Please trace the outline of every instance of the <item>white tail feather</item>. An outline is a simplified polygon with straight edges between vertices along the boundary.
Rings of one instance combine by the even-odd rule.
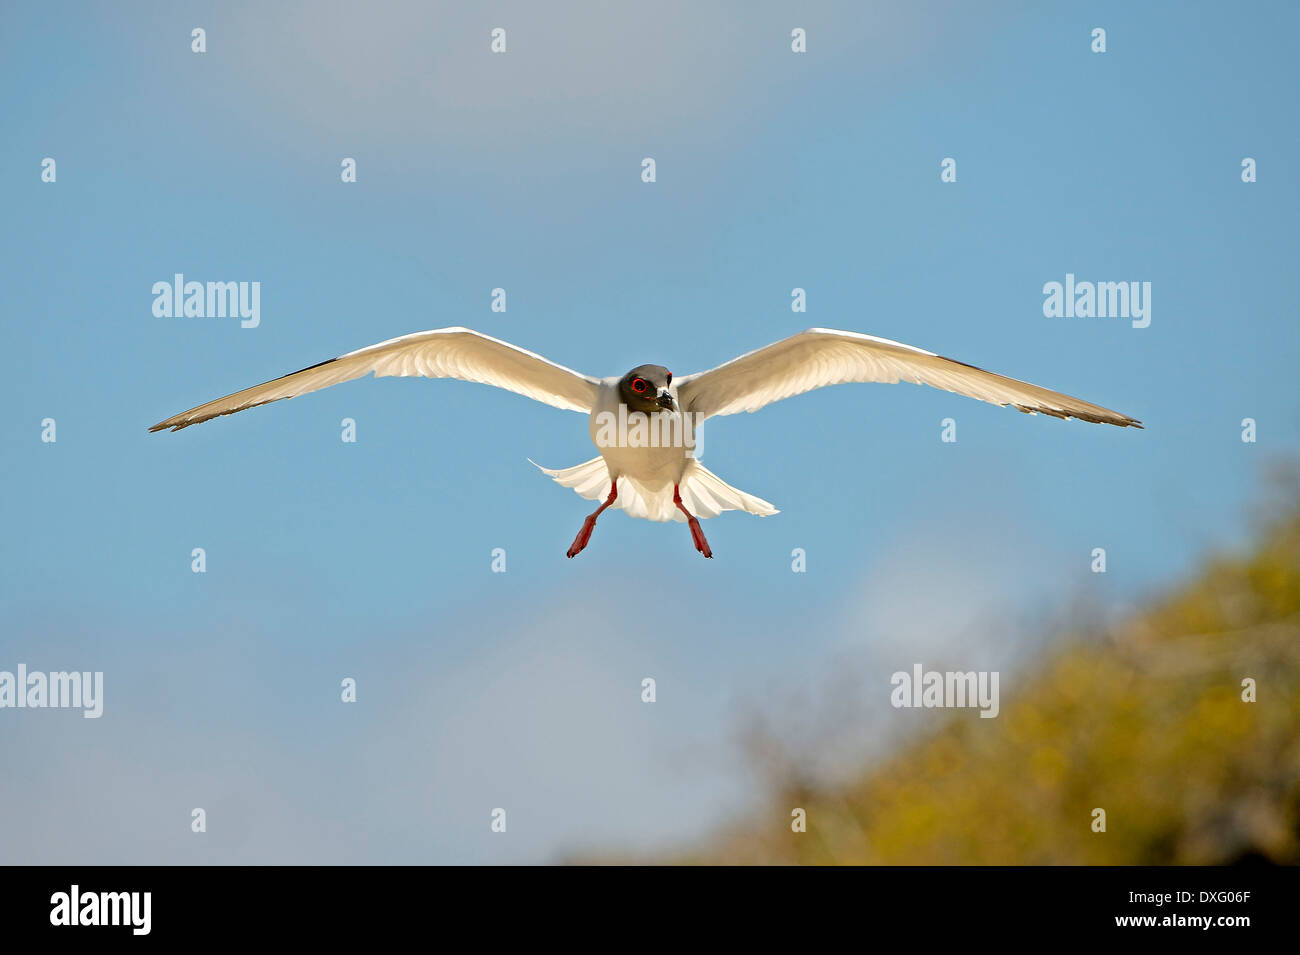
[[[780,512],[771,503],[729,485],[695,460],[690,460],[679,487],[682,502],[691,513],[702,519],[715,517],[725,510],[741,510],[760,516],[769,516]],[[623,475],[618,480],[618,496],[613,507],[623,509],[629,516],[656,521],[685,521],[686,517],[673,501],[672,484],[653,487],[647,486],[633,478]],[[582,497],[591,500],[602,500],[609,494],[610,478],[604,458],[598,457],[566,469],[549,469],[530,461],[534,466],[563,486],[571,488]]]

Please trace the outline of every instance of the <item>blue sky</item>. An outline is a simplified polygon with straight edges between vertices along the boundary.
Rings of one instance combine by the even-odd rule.
[[[888,673],[918,663],[1014,669],[1031,659],[1034,622],[1082,606],[1108,613],[1175,580],[1210,550],[1244,541],[1263,463],[1300,447],[1292,279],[1297,253],[1295,7],[1200,4],[556,4],[192,4],[57,7],[16,1],[0,9],[4,282],[0,286],[5,418],[0,668],[104,670],[106,714],[0,710],[0,859],[33,862],[542,861],[589,846],[663,848],[706,836],[753,804],[752,778],[734,740],[746,714],[760,713],[807,753],[882,744],[943,715],[890,712]],[[583,418],[479,385],[410,379],[357,382],[168,435],[146,427],[195,404],[387,337],[464,324],[602,377],[651,361],[685,375],[813,325],[880,334],[1136,415],[1143,433],[1028,416],[912,385],[835,387],[708,425],[706,462],[720,477],[781,507],[772,519],[729,513],[705,525],[717,559],[700,560],[685,529],[608,514],[578,560],[563,555],[590,506],[528,465],[571,466],[594,455]],[[153,317],[151,286],[179,271],[194,279],[261,282],[261,323]],[[1044,318],[1042,285],[1065,278],[1152,282],[1152,322]],[[339,702],[339,680],[358,680],[358,703]],[[489,31],[507,29],[508,53],[489,53]],[[340,183],[341,158],[357,158],[358,183]],[[490,810],[508,810],[507,834],[489,833]],[[209,832],[190,833],[191,808],[208,810]],[[1108,573],[1089,572],[1092,548],[1107,548]],[[807,29],[808,53],[790,53],[791,28]],[[658,703],[639,701],[644,676],[658,680]],[[942,158],[957,159],[958,182],[940,183]],[[507,289],[508,312],[489,311],[492,288]],[[790,312],[792,288],[807,289],[808,312]],[[1242,157],[1258,161],[1258,182],[1241,182]],[[207,573],[190,572],[192,548],[206,548]],[[192,28],[207,30],[207,53],[190,52]],[[1244,417],[1257,419],[1258,442],[1240,441]],[[790,572],[794,547],[807,551],[807,574]],[[1096,26],[1107,29],[1107,53],[1089,51]],[[508,573],[490,572],[495,547],[506,548]],[[357,421],[357,443],[340,441],[342,418]],[[957,443],[939,441],[945,417],[957,420]],[[657,182],[640,181],[644,156],[656,158]],[[57,182],[41,182],[42,158],[57,160]],[[56,419],[57,442],[40,441],[42,419]],[[652,553],[651,574],[623,560]]]

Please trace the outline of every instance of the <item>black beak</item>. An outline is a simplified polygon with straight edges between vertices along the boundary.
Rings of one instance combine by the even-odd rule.
[[[669,410],[676,410],[676,405],[672,395],[665,391],[659,394],[657,401],[660,407]]]

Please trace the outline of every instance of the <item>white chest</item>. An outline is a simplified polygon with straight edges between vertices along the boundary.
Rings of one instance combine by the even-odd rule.
[[[653,414],[630,412],[620,399],[616,382],[603,385],[589,420],[589,434],[613,476],[627,476],[649,487],[679,482],[689,461],[691,436],[686,429],[680,412],[660,412]]]

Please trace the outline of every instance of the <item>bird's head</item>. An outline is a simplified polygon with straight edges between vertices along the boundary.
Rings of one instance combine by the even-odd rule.
[[[619,385],[621,399],[630,411],[640,411],[648,414],[666,410],[676,410],[676,403],[669,391],[673,375],[664,366],[646,364],[633,369],[622,378]]]

